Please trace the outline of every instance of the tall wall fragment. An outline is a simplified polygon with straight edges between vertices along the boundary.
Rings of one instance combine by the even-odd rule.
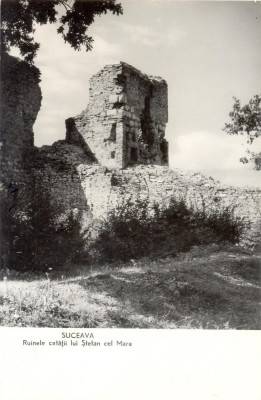
[[[161,78],[147,76],[128,64],[122,62],[119,64],[106,66],[91,78],[90,85],[89,106],[80,115],[74,118],[76,127],[101,165],[111,168],[123,168],[127,166],[139,164],[147,164],[168,165],[168,143],[165,138],[165,129],[168,117],[167,83]]]
[[[160,78],[151,78],[125,63],[106,66],[97,74],[92,77],[90,84],[90,100],[87,108],[80,116],[66,120],[66,139],[38,149],[33,146],[33,127],[41,102],[41,92],[39,86],[39,71],[26,63],[6,55],[2,64],[2,99],[1,156],[1,181],[3,187],[11,192],[10,202],[24,198],[28,205],[34,193],[43,193],[58,216],[77,209],[83,216],[85,227],[102,218],[106,218],[108,212],[129,196],[148,198],[148,203],[157,202],[161,207],[172,198],[185,198],[187,205],[200,209],[205,206],[212,210],[220,210],[220,207],[235,206],[236,213],[245,218],[246,224],[240,243],[247,247],[255,247],[260,241],[261,218],[260,213],[261,191],[257,190],[226,187],[200,174],[177,171],[171,171],[168,167],[168,144],[165,138],[165,129],[168,118],[167,99],[167,83]],[[2,215],[7,211],[2,208]],[[8,256],[8,248],[4,250]]]
[[[30,192],[31,171],[32,161],[34,154],[34,142],[33,125],[35,121],[41,105],[41,91],[39,86],[40,78],[40,73],[38,69],[14,57],[4,54],[1,61],[1,129],[1,140],[0,159],[1,181],[2,189],[9,189],[9,191],[25,195]]]

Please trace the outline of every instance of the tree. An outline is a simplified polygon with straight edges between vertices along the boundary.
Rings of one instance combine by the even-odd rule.
[[[1,32],[2,50],[9,52],[12,46],[17,47],[25,61],[32,63],[40,46],[34,39],[35,26],[37,23],[41,25],[49,23],[54,23],[58,22],[57,32],[62,35],[64,41],[69,43],[75,50],[80,50],[83,45],[88,52],[92,49],[93,38],[86,33],[89,27],[94,21],[95,16],[105,14],[109,11],[117,15],[122,14],[123,10],[121,4],[116,3],[117,0],[2,0],[1,9],[1,17],[2,23]],[[58,17],[57,6],[63,6],[64,12],[62,16]]]
[[[233,97],[234,101],[233,110],[229,114],[232,121],[231,123],[226,123],[223,129],[226,132],[231,135],[238,134],[242,135],[246,135],[248,145],[252,145],[254,140],[261,136],[261,98],[259,95],[255,95],[248,103],[242,107],[239,99]],[[243,157],[239,160],[243,163],[247,163],[251,160],[254,161],[256,171],[257,170],[261,170],[261,153],[251,152],[248,148],[247,150],[248,157]]]

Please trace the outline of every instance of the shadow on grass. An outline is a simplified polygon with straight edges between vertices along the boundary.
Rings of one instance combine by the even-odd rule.
[[[222,262],[216,261],[215,266],[209,267],[209,261],[197,265],[196,261],[178,266],[173,270],[173,261],[166,266],[164,271],[146,271],[142,273],[128,270],[127,274],[123,270],[100,276],[94,276],[78,283],[88,291],[102,292],[115,299],[121,306],[117,313],[109,314],[120,327],[131,327],[135,326],[156,328],[161,327],[184,327],[184,320],[190,320],[190,328],[209,328],[260,329],[261,325],[259,321],[260,316],[258,303],[260,299],[260,289],[250,286],[242,287],[233,282],[222,281],[219,277],[213,274],[213,270],[217,269],[219,262],[222,269],[223,261]],[[235,268],[234,260],[229,263]]]
[[[206,253],[201,257],[194,253],[178,259],[170,258],[154,260],[146,259],[116,266],[106,266],[98,271],[88,271],[83,275],[60,279],[47,277],[32,282],[7,280],[0,282],[0,317],[2,326],[21,326],[89,328],[189,328],[220,329],[261,329],[259,304],[260,300],[259,275],[259,261],[252,257],[239,254],[230,256],[227,252]]]

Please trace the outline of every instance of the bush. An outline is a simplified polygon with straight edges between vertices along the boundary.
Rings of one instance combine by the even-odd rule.
[[[82,262],[99,262],[126,261],[147,256],[159,257],[174,256],[181,252],[187,251],[194,246],[227,243],[238,243],[242,229],[242,220],[235,217],[233,210],[217,208],[216,212],[208,213],[203,205],[203,211],[190,210],[184,201],[171,200],[168,207],[162,208],[157,204],[151,205],[148,200],[139,198],[135,201],[129,198],[109,212],[107,219],[102,221],[96,237],[92,242],[87,242],[88,236],[86,231],[82,233],[81,226],[81,213],[71,212],[62,218],[57,219],[57,215],[64,215],[58,206],[51,206],[47,195],[39,194],[23,212],[14,209],[9,212],[4,212],[2,216],[2,231],[1,236],[5,257],[2,263],[5,267],[16,269],[46,270],[50,268],[58,268],[70,264]]]
[[[25,269],[44,270],[61,266],[69,262],[77,262],[85,253],[86,240],[85,239],[86,232],[82,232],[80,223],[81,217],[80,213],[76,214],[72,211],[63,218],[57,219],[57,215],[62,214],[58,207],[51,206],[47,195],[39,194],[23,211],[15,210],[7,211],[2,214],[2,248],[5,254],[5,258],[2,262],[2,266],[14,269],[25,270]]]
[[[92,246],[101,257],[103,259],[108,261],[118,259],[123,260],[127,260],[134,257],[139,257],[146,254],[149,238],[149,232],[151,225],[151,219],[148,212],[147,201],[138,199],[136,203],[129,199],[123,204],[118,206],[109,212],[107,219],[102,221],[98,236]]]
[[[120,260],[125,261],[146,256],[153,256],[176,255],[181,252],[188,251],[192,246],[201,245],[227,243],[237,243],[239,239],[242,229],[242,220],[235,217],[233,210],[229,211],[228,209],[216,211],[215,213],[208,214],[203,206],[203,211],[194,211],[187,206],[183,200],[179,201],[171,199],[169,206],[161,210],[157,203],[150,207],[147,199],[143,200],[139,199],[136,201],[129,199],[123,204],[119,205],[114,209],[110,211],[107,219],[103,221],[96,241],[92,244],[92,248],[102,261],[108,261]]]

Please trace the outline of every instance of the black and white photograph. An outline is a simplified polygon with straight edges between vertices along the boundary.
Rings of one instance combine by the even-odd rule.
[[[260,330],[260,289],[261,168],[260,147],[261,119],[261,2],[231,2],[128,0],[87,1],[79,0],[1,0],[1,233],[0,322],[2,327],[31,328],[99,328]]]
[[[0,237],[1,258],[0,275],[0,395],[3,400],[123,400],[260,400],[261,350],[260,346],[261,238],[261,2],[244,1],[104,0],[1,0],[1,46]]]

